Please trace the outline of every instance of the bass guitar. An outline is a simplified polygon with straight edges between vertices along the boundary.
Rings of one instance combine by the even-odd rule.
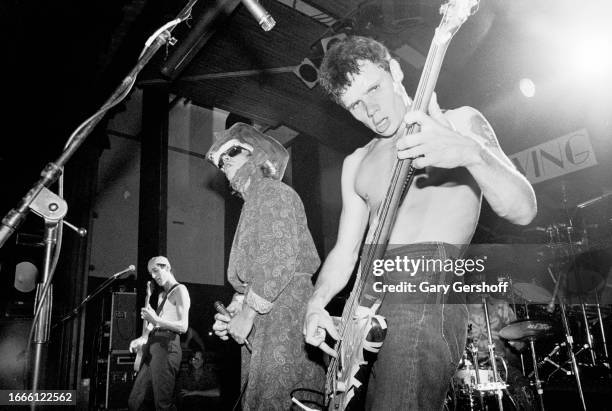
[[[338,354],[338,358],[332,358],[328,368],[326,382],[326,398],[328,410],[349,410],[357,407],[365,394],[362,388],[369,377],[369,371],[386,337],[387,327],[384,317],[376,314],[382,302],[381,296],[373,297],[363,293],[372,277],[371,273],[374,261],[383,258],[399,208],[414,178],[415,170],[410,159],[397,159],[394,164],[391,180],[383,202],[377,211],[377,222],[370,227],[354,287],[345,305],[339,327],[340,338],[335,345],[335,350]],[[449,0],[441,9],[442,19],[436,30],[414,98],[411,110],[426,111],[438,78],[443,59],[451,39],[468,17],[475,12],[478,4],[477,0]],[[418,125],[412,125],[407,128],[407,133],[414,133],[418,131]]]
[[[134,372],[138,372],[141,366],[143,357],[143,349],[147,342],[149,334],[154,326],[147,321],[143,319],[143,327],[142,334],[140,338],[142,341],[137,350],[136,358],[134,364]],[[148,281],[147,284],[145,303],[144,307],[150,307],[150,299],[153,292],[153,286],[152,281]]]

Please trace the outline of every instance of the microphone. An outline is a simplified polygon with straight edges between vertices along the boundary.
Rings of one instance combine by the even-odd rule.
[[[223,315],[227,316],[231,318],[232,316],[223,304],[219,301],[214,301],[214,306],[217,312]],[[245,346],[246,346],[250,353],[251,351],[252,353],[252,348],[247,338],[245,338],[244,341]]]
[[[121,271],[116,273],[111,276],[115,279],[118,278],[124,274],[128,273],[129,272],[135,272],[136,269],[134,265],[130,265],[129,267]]]
[[[270,31],[274,27],[276,23],[274,19],[261,5],[257,0],[241,0],[242,4],[246,7],[264,31]]]

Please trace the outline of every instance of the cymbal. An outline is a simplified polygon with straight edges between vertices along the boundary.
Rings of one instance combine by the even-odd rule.
[[[508,325],[500,330],[499,334],[501,338],[508,340],[518,340],[542,338],[553,334],[553,326],[550,322],[541,320],[523,320]]]
[[[516,282],[512,284],[513,291],[515,295],[524,300],[531,303],[548,304],[552,298],[552,294],[546,289],[531,283],[524,283]]]

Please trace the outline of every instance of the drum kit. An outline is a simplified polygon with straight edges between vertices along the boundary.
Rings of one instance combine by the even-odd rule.
[[[503,408],[503,393],[508,386],[500,374],[497,361],[489,361],[485,366],[479,357],[479,353],[477,341],[471,340],[468,345],[453,379],[454,392],[457,393],[460,400],[467,400],[468,410],[477,409],[485,410],[485,400],[494,395],[498,407],[501,411]],[[493,341],[487,296],[481,294],[487,337],[488,358],[497,358],[495,354],[495,345]],[[502,359],[502,363],[506,371],[504,375],[508,375],[506,366]],[[478,406],[475,400],[476,396],[478,399]],[[458,409],[456,403],[454,409]]]
[[[612,379],[604,320],[610,312],[610,301],[600,302],[606,286],[605,275],[598,274],[597,270],[579,263],[579,256],[595,249],[612,248],[612,219],[606,221],[604,233],[598,237],[591,234],[586,224],[581,224],[579,231],[568,216],[568,222],[551,224],[545,227],[537,227],[537,231],[546,235],[546,241],[541,244],[537,252],[537,260],[544,264],[546,281],[539,281],[549,287],[530,282],[514,282],[509,278],[511,292],[504,298],[513,309],[518,319],[502,327],[498,332],[499,337],[514,347],[518,345],[524,347],[518,352],[522,376],[532,388],[535,400],[531,408],[545,410],[544,388],[554,385],[556,380],[576,387],[570,391],[576,392],[582,410],[588,410],[584,392],[585,383],[591,384],[590,378],[595,378],[612,388]],[[458,407],[455,399],[455,410],[503,410],[504,406],[519,409],[509,392],[507,364],[500,353],[496,353],[487,301],[490,296],[480,295],[486,324],[488,356],[486,363],[478,358],[478,349],[472,341],[468,343],[463,358],[453,379],[454,394],[460,399]],[[584,209],[602,200],[598,198],[577,205],[578,209]],[[505,370],[505,375],[499,371],[502,366]]]

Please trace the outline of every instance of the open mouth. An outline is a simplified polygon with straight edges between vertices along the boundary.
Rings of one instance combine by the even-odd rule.
[[[380,133],[384,132],[387,128],[389,124],[389,121],[387,117],[385,117],[379,121],[374,123],[375,127],[377,132]]]

